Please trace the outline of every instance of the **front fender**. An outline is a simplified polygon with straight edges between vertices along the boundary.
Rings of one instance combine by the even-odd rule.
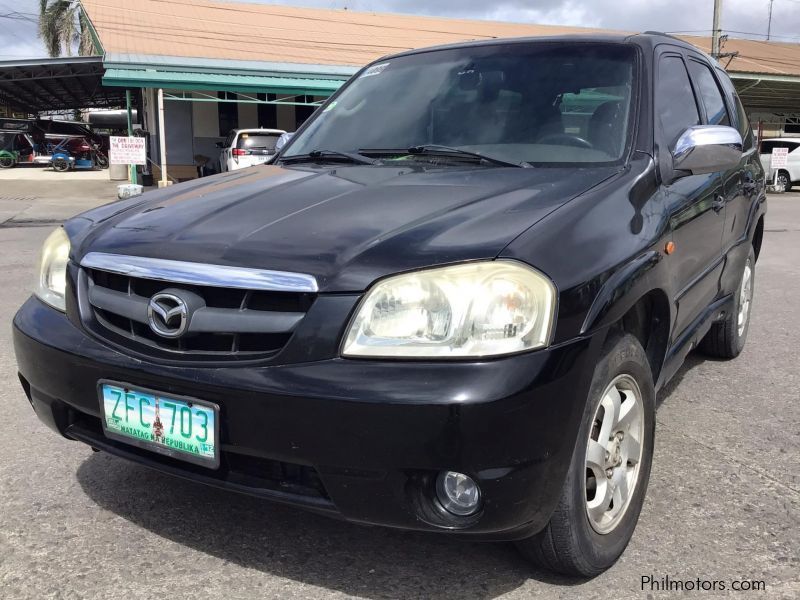
[[[665,288],[664,282],[668,281],[662,252],[650,250],[640,255],[616,271],[606,280],[597,294],[586,316],[580,331],[581,335],[610,325],[618,321],[634,306],[637,301],[653,290]],[[674,309],[670,305],[670,323],[674,320]]]

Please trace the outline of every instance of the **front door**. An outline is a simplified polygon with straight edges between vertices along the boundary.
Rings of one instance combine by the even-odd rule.
[[[722,265],[722,238],[724,226],[724,201],[720,173],[683,176],[664,187],[666,205],[669,215],[675,251],[666,259],[672,261],[673,285],[676,302],[676,320],[672,334],[673,341],[703,313],[719,294]],[[671,152],[680,135],[689,127],[704,123],[702,105],[697,102],[683,55],[678,49],[663,51],[658,59],[655,96],[656,132],[660,152]]]

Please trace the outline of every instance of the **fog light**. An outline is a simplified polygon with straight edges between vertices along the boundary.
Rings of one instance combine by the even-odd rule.
[[[465,516],[475,513],[480,505],[480,490],[477,484],[467,475],[451,471],[443,471],[437,476],[436,490],[439,501],[446,510],[454,515]]]

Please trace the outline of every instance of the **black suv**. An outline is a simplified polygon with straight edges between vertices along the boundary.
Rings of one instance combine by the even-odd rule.
[[[358,522],[492,540],[514,540],[531,559],[560,572],[592,576],[609,567],[626,548],[643,504],[653,453],[655,396],[695,346],[724,359],[738,356],[746,339],[766,206],[764,178],[747,118],[728,76],[708,56],[667,35],[497,40],[414,51],[385,58],[362,69],[311,118],[271,164],[191,182],[91,210],[66,222],[44,244],[38,289],[16,315],[14,337],[22,385],[39,418],[65,437],[171,474]]]

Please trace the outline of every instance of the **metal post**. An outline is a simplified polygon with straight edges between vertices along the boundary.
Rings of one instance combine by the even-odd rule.
[[[766,40],[768,41],[770,40],[771,30],[771,25],[773,10],[773,4],[774,0],[770,0],[769,6],[768,27],[767,31]]]
[[[720,36],[721,34],[720,25],[722,6],[722,0],[715,0],[714,5],[712,37],[712,45],[711,54],[713,58],[718,59],[720,52]]]
[[[128,136],[133,137],[132,115],[131,98],[131,93],[129,89],[126,89],[126,98],[127,118]],[[129,179],[132,184],[138,184],[137,169],[136,165],[129,165]]]
[[[157,93],[158,97],[158,120],[160,160],[161,179],[159,183],[159,187],[165,187],[168,185],[166,157],[165,123],[164,106],[164,98],[163,89],[159,88]]]

